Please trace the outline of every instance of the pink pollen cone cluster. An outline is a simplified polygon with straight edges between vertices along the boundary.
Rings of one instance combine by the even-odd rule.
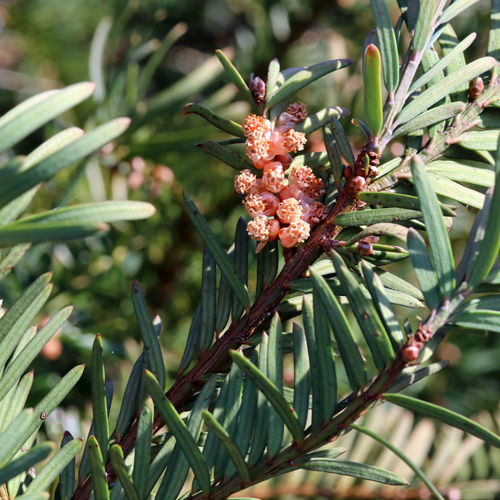
[[[258,177],[249,170],[243,170],[235,179],[235,189],[237,193],[245,195],[244,206],[253,220],[248,223],[247,230],[251,237],[259,243],[257,252],[269,241],[279,238],[283,247],[290,248],[306,240],[310,236],[311,227],[322,221],[327,215],[326,207],[316,200],[325,193],[323,181],[315,176],[311,169],[306,166],[298,166],[293,168],[287,177],[285,173],[292,161],[290,153],[302,150],[306,141],[305,134],[296,131],[292,128],[308,116],[304,103],[296,103],[289,106],[285,112],[280,115],[275,126],[268,120],[256,115],[249,115],[243,124],[246,139],[246,153],[256,168],[262,171],[262,176]]]

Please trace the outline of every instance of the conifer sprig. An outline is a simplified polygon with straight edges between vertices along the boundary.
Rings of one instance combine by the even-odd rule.
[[[240,172],[234,185],[252,219],[244,232],[240,221],[233,251],[225,252],[190,198],[186,195],[186,206],[205,244],[204,295],[189,334],[188,345],[178,377],[162,399],[161,386],[153,375],[150,356],[143,354],[148,380],[140,394],[143,401],[149,388],[159,409],[152,426],[153,436],[167,421],[183,452],[196,476],[185,498],[222,499],[266,479],[300,468],[327,472],[401,485],[405,481],[390,472],[336,459],[338,450],[313,452],[338,438],[376,403],[389,401],[466,430],[473,424],[450,411],[394,394],[441,367],[416,368],[428,359],[451,327],[500,331],[500,315],[492,297],[472,296],[485,290],[499,293],[496,261],[500,239],[498,185],[484,194],[466,184],[468,174],[473,175],[466,151],[477,151],[486,177],[491,180],[491,153],[498,145],[498,123],[490,130],[474,130],[484,109],[496,107],[500,90],[496,60],[490,55],[499,50],[496,33],[491,37],[487,57],[461,65],[466,43],[444,48],[442,61],[426,72],[426,51],[451,30],[447,22],[474,2],[455,2],[445,10],[446,0],[421,0],[418,13],[401,2],[401,23],[393,29],[384,2],[372,1],[379,42],[366,45],[364,69],[366,125],[358,118],[352,121],[362,129],[367,139],[356,158],[339,121],[338,109],[330,107],[306,119],[303,105],[288,104],[292,96],[311,82],[350,63],[346,60],[325,62],[306,68],[281,69],[276,59],[270,64],[267,82],[257,77],[247,82],[222,52],[217,53],[229,78],[253,104],[255,110],[240,127],[200,105],[188,105],[183,113],[198,113],[214,125],[236,137],[233,142],[203,144],[207,151]],[[468,243],[463,263],[456,270],[448,232],[455,209],[438,201],[441,194],[482,209]],[[382,266],[410,256],[419,285],[413,297],[409,284],[391,278]],[[392,304],[415,305],[414,298],[425,303],[429,313],[416,324],[399,325]],[[258,293],[253,295],[248,277],[249,236],[258,242],[259,272],[268,269],[273,278],[258,280]],[[294,351],[296,374],[306,378],[306,384],[295,380],[293,392],[283,388],[283,352]],[[217,373],[219,391],[206,410],[195,404],[186,426],[181,417],[213,381]],[[323,128],[327,154],[299,154],[313,129]],[[393,137],[407,133],[405,154],[381,164],[381,158]],[[138,422],[120,430],[120,445],[125,457],[136,445]],[[352,391],[351,395],[337,395],[337,365],[342,362]],[[396,40],[404,22],[412,39],[400,61]],[[189,429],[190,420],[205,421],[208,433],[203,444]],[[282,320],[303,315],[303,330],[296,324],[291,335],[282,333]],[[73,499],[88,499],[92,489],[90,478],[82,478]],[[479,426],[470,432],[496,447],[500,438]],[[363,338],[356,337],[339,303],[348,304]],[[457,163],[457,169],[434,163],[456,145],[448,161]],[[276,241],[282,245],[285,262],[277,274]],[[108,483],[113,484],[116,475],[111,462],[104,466]],[[228,146],[241,143],[245,135],[245,159]],[[313,204],[318,203],[327,211],[312,222]],[[311,403],[312,425],[305,427],[304,409]],[[163,468],[173,467],[167,440]],[[144,336],[151,339],[151,326],[139,321]],[[298,287],[308,296],[302,298],[288,295]],[[382,107],[382,78],[389,96]],[[215,264],[220,269],[220,291],[216,288]],[[463,101],[462,87],[471,80],[470,91]],[[401,240],[406,249],[384,238],[389,236]],[[307,352],[309,366],[297,361]],[[404,191],[400,188],[403,179],[411,183]],[[331,261],[326,265],[320,258],[324,253]],[[428,245],[418,231],[427,232]],[[495,171],[500,171],[500,160],[496,158]],[[283,438],[285,427],[292,436]],[[417,80],[418,68],[425,70]],[[498,13],[494,3],[492,18]]]

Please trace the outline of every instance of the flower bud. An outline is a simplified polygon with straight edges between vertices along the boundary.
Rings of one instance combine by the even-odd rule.
[[[357,245],[356,252],[361,256],[368,256],[373,254],[374,253],[372,244],[370,242],[366,241],[360,240]]]
[[[347,186],[349,196],[353,198],[357,197],[358,193],[363,192],[366,187],[366,179],[362,176],[357,176],[351,179]]]
[[[470,101],[474,101],[481,95],[484,90],[484,85],[483,81],[481,77],[478,76],[474,78],[469,82],[468,96]]]
[[[420,349],[415,345],[405,347],[402,351],[402,355],[403,359],[406,363],[411,363],[415,361],[416,361],[419,356],[420,352]]]
[[[254,100],[257,104],[259,104],[265,101],[266,85],[264,81],[259,77],[255,77],[251,83],[251,93]]]

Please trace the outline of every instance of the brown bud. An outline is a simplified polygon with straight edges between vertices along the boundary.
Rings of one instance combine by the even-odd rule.
[[[358,176],[362,176],[366,177],[373,176],[377,175],[377,168],[380,163],[380,154],[373,150],[373,143],[364,145],[355,162],[355,174]]]
[[[357,253],[361,256],[368,256],[373,254],[374,253],[372,244],[371,243],[363,239],[359,241],[356,249]]]
[[[368,153],[370,167],[378,167],[379,164],[380,166],[380,157],[375,153]]]
[[[473,101],[477,99],[482,93],[484,89],[484,85],[483,81],[481,77],[478,76],[469,81],[469,85],[468,96],[470,101]]]
[[[256,103],[260,104],[265,101],[266,85],[264,81],[259,77],[255,77],[251,83],[251,93]]]

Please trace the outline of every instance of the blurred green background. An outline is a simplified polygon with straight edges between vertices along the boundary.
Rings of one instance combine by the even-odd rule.
[[[75,243],[35,246],[0,288],[5,306],[9,306],[22,290],[42,272],[54,271],[55,293],[46,311],[47,315],[70,302],[77,307],[70,323],[57,340],[51,343],[35,366],[37,375],[32,397],[35,402],[73,365],[88,361],[94,334],[100,331],[105,342],[109,378],[115,378],[118,392],[138,351],[138,330],[129,296],[134,277],[144,288],[150,309],[161,316],[163,324],[162,344],[173,377],[200,293],[202,245],[182,207],[182,189],[193,195],[218,238],[226,247],[231,244],[237,219],[245,213],[233,190],[233,171],[194,146],[203,140],[227,138],[196,115],[182,116],[181,109],[187,102],[202,101],[220,114],[239,122],[251,111],[249,104],[241,101],[234,86],[227,81],[213,51],[222,48],[245,77],[252,73],[265,79],[269,61],[276,56],[284,67],[311,65],[324,60],[351,57],[355,64],[315,83],[299,95],[312,113],[330,104],[350,108],[354,116],[362,117],[360,64],[364,38],[374,26],[368,0],[281,0],[187,0],[183,1],[125,0],[25,0],[0,3],[0,109],[2,113],[32,94],[90,79],[98,84],[95,96],[23,142],[17,153],[27,152],[65,125],[89,128],[116,116],[131,116],[133,124],[124,136],[90,160],[68,169],[43,187],[31,212],[92,200],[128,198],[153,202],[158,213],[150,220],[117,224],[107,234]],[[452,362],[452,367],[433,377],[424,389],[429,397],[467,415],[497,408],[500,389],[500,344],[495,336],[461,338],[452,334],[437,355]],[[484,52],[489,2],[481,1],[453,25],[460,36],[476,30],[478,38],[466,55],[472,59]],[[458,253],[474,215],[463,209],[452,233]],[[65,404],[82,406],[90,391],[85,381],[68,398]],[[347,119],[343,124],[356,147],[363,140]],[[321,148],[321,138],[310,138],[309,148]],[[399,271],[411,277],[411,270],[406,263]],[[396,2],[388,2],[396,15]],[[401,310],[401,319],[412,312]]]

